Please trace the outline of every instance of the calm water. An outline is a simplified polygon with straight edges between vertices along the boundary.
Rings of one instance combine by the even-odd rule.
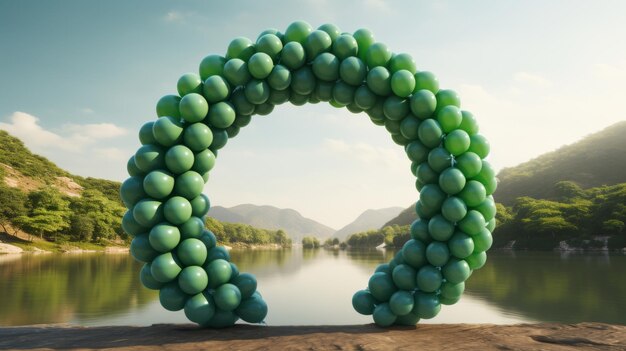
[[[492,323],[503,324],[542,321],[574,322],[591,321],[626,324],[626,255],[585,255],[521,252],[517,253],[491,252],[486,266],[472,275],[462,300],[454,306],[444,306],[440,315],[425,323]],[[141,287],[138,276],[141,265],[125,254],[50,255],[0,255],[0,325],[16,325],[50,323],[68,323],[82,325],[149,325],[155,323],[186,322],[183,312],[168,312],[159,306],[157,293]],[[371,317],[358,315],[351,307],[351,296],[356,290],[364,288],[376,265],[390,259],[394,253],[374,250],[360,251],[293,250],[232,251],[232,257],[241,270],[255,274],[259,281],[259,289],[271,308],[266,321],[270,325],[355,324],[371,323]]]

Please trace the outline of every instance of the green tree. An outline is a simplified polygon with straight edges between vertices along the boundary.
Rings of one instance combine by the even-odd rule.
[[[6,234],[17,235],[18,227],[14,221],[18,217],[26,215],[27,211],[25,204],[27,197],[25,193],[18,189],[5,186],[3,182],[0,181],[0,226]],[[10,230],[9,225],[14,229]]]
[[[320,243],[318,239],[314,237],[304,237],[302,240],[302,244],[303,248],[308,249],[316,249],[320,247]]]
[[[83,239],[89,237],[91,241],[96,241],[104,239],[113,239],[118,236],[123,236],[125,235],[121,229],[121,218],[126,210],[118,202],[114,202],[107,198],[104,194],[97,190],[93,189],[86,189],[82,192],[81,197],[72,199],[71,208],[74,215],[73,219],[81,222],[85,225],[87,217],[92,222],[93,230],[91,234],[80,235],[74,231],[79,229],[76,224],[72,224],[73,237]],[[91,228],[85,228],[86,231]]]
[[[55,188],[51,187],[47,187],[28,194],[26,208],[27,206],[27,214],[16,218],[16,223],[25,230],[46,239],[52,240],[56,240],[59,233],[70,226],[70,221],[71,211],[69,205],[69,201]]]

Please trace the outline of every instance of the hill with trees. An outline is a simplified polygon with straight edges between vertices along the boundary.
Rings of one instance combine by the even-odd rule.
[[[401,207],[389,207],[391,208],[375,209],[368,209],[361,214],[352,222],[335,232],[332,237],[340,240],[344,240],[351,234],[379,228],[385,224],[386,222],[395,217],[403,210]]]

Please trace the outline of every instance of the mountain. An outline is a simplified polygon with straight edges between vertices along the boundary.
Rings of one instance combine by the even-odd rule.
[[[577,142],[563,146],[555,151],[549,152],[514,167],[505,168],[498,173],[498,187],[494,196],[497,202],[512,206],[518,197],[527,196],[539,199],[548,199],[556,197],[555,183],[566,180],[575,182],[583,189],[605,185],[611,185],[626,182],[626,120],[612,125],[601,131],[589,135]],[[403,225],[409,224],[417,218],[412,205],[398,216],[384,225],[390,225],[394,224]]]
[[[395,217],[383,224],[380,228],[390,226],[395,224],[400,226],[409,225],[417,218],[415,211],[415,204],[413,204],[407,208],[403,210]]]
[[[398,215],[403,209],[402,207],[389,207],[391,208],[377,209],[368,209],[360,215],[352,222],[337,231],[333,234],[333,238],[337,238],[341,241],[343,241],[350,235],[356,233],[380,228],[385,223]]]
[[[208,215],[220,221],[227,222],[248,224],[260,228],[276,230],[280,229],[284,230],[295,243],[299,243],[304,236],[314,236],[318,238],[323,239],[330,237],[335,231],[335,230],[311,219],[304,217],[299,213],[292,209],[281,209],[271,206],[263,206],[248,204],[243,204],[228,208],[217,206],[211,208]]]

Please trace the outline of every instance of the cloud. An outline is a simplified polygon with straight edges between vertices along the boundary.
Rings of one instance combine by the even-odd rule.
[[[390,166],[405,165],[404,160],[401,156],[403,154],[397,149],[393,148],[376,147],[369,144],[357,142],[358,143],[348,143],[342,140],[334,139],[325,139],[322,145],[328,151],[338,154],[342,158],[348,156],[366,164],[374,164]]]
[[[164,16],[164,20],[167,22],[179,22],[183,20],[185,16],[180,12],[176,11],[170,11]]]
[[[544,77],[539,75],[527,72],[522,72],[515,73],[514,78],[515,82],[526,84],[542,88],[546,88],[552,85],[552,82]]]

